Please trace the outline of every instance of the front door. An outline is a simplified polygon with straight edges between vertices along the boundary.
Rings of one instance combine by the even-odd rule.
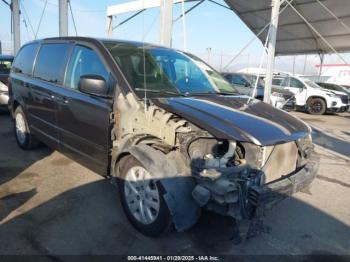
[[[86,46],[76,45],[73,50],[71,57],[68,63],[64,85],[65,87],[58,96],[58,120],[60,143],[60,150],[77,161],[102,175],[107,175],[108,166],[110,141],[110,123],[109,119],[112,106],[112,99],[108,98],[99,97],[83,93],[78,90],[78,83],[81,75],[97,75],[101,76],[108,82],[109,76],[109,72],[96,51]]]

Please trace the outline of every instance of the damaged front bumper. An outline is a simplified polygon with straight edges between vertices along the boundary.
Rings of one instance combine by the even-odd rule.
[[[315,178],[318,168],[319,158],[314,154],[307,159],[306,163],[293,173],[282,177],[269,183],[265,184],[260,183],[263,172],[259,170],[252,169],[248,167],[239,169],[233,172],[226,172],[221,174],[221,176],[213,180],[203,179],[198,179],[198,183],[192,192],[192,196],[200,206],[208,208],[210,210],[223,215],[230,216],[238,220],[249,219],[254,217],[256,209],[262,207],[269,207],[281,200],[301,190],[309,185]]]
[[[319,164],[319,157],[314,155],[304,166],[294,173],[288,176],[283,177],[277,180],[262,186],[252,186],[249,191],[248,197],[248,201],[252,204],[256,206],[263,204],[267,207],[272,205],[287,197],[308,187],[315,178],[316,177]]]

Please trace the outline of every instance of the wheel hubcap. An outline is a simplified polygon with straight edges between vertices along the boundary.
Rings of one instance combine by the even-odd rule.
[[[322,103],[314,102],[311,107],[314,113],[315,112],[320,112],[322,107],[321,104]]]
[[[24,143],[25,142],[26,132],[26,126],[24,118],[22,114],[20,113],[18,114],[17,114],[15,119],[16,125],[16,134],[17,138],[20,143]]]
[[[159,213],[160,203],[160,199],[159,192],[157,186],[150,173],[144,168],[140,166],[135,166],[127,171],[124,186],[124,191],[126,200],[128,207],[135,219],[144,224],[150,224],[155,221]]]

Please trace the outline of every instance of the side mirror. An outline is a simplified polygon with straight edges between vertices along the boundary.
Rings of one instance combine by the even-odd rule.
[[[244,86],[247,87],[251,87],[251,84],[247,82],[245,82]]]
[[[100,96],[106,96],[108,92],[108,89],[107,84],[105,80],[102,76],[96,75],[82,75],[79,80],[78,84],[78,88],[81,92],[93,95]]]

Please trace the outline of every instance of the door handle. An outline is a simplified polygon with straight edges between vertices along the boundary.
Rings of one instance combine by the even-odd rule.
[[[63,99],[62,99],[64,104],[68,104],[69,100],[67,97],[63,97]]]
[[[64,96],[60,97],[56,97],[56,99],[59,103],[64,104],[68,104],[69,102],[69,98]]]

